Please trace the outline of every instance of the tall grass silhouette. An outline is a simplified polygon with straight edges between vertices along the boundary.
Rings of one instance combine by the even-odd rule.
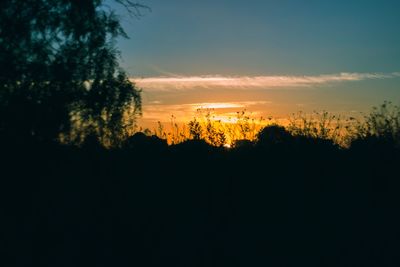
[[[281,126],[293,136],[313,139],[328,140],[343,148],[348,148],[354,140],[377,139],[399,145],[400,133],[400,107],[390,102],[385,102],[377,107],[373,107],[371,112],[367,114],[360,113],[358,117],[352,116],[340,115],[325,111],[319,112],[306,113],[301,111],[291,114],[285,122],[281,122],[271,117],[266,118],[261,117],[255,118],[249,111],[245,110],[236,112],[236,117],[228,119],[229,122],[223,121],[215,115],[215,111],[211,109],[203,110],[198,110],[194,118],[186,123],[178,123],[176,118],[173,114],[169,124],[164,124],[159,121],[156,129],[141,129],[142,132],[149,136],[153,135],[166,140],[171,145],[178,144],[188,140],[203,140],[212,146],[221,147],[233,147],[237,144],[245,142],[253,142],[257,141],[259,132],[265,127],[276,125]]]

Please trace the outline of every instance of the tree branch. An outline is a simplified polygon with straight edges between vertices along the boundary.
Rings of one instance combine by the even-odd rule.
[[[122,5],[126,8],[130,15],[135,17],[138,18],[142,16],[141,10],[145,9],[151,12],[152,11],[151,8],[145,5],[135,2],[131,0],[114,0],[118,3]]]

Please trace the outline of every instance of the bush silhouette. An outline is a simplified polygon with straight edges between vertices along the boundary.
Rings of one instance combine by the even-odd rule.
[[[150,136],[148,136],[141,132],[138,132],[133,135],[125,140],[122,146],[125,149],[143,150],[154,151],[158,151],[164,149],[166,149],[168,145],[167,144],[166,140],[161,139],[154,135]]]
[[[289,132],[282,126],[276,125],[272,125],[264,128],[258,133],[257,138],[257,145],[260,146],[271,146],[285,144],[290,143],[293,139],[293,137],[290,132]]]
[[[213,147],[204,140],[188,140],[175,145],[173,145],[171,149],[178,152],[190,153],[191,154],[196,154],[197,152],[202,153],[208,153],[212,151]]]
[[[357,126],[357,131],[355,135],[355,140],[351,143],[352,147],[368,146],[373,147],[381,146],[388,147],[400,147],[400,107],[392,104],[391,102],[386,101],[379,107],[374,107],[371,113],[365,116],[364,122],[360,122]]]
[[[254,142],[250,141],[251,140],[242,139],[240,140],[235,140],[233,146],[234,148],[241,149],[246,149],[246,148],[248,149],[253,147],[254,146]]]

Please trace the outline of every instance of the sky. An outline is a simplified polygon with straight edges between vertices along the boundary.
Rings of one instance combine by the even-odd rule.
[[[186,121],[199,108],[213,108],[216,112],[228,114],[245,109],[257,116],[269,116],[284,117],[295,111],[327,110],[332,112],[349,114],[368,111],[373,105],[378,105],[388,99],[400,105],[400,15],[400,1],[394,0],[274,0],[167,0],[141,0],[140,2],[150,7],[152,11],[143,10],[140,19],[131,18],[121,6],[113,6],[121,17],[123,26],[131,39],[118,39],[118,46],[121,51],[121,65],[143,91],[143,123],[168,120],[171,115]]]

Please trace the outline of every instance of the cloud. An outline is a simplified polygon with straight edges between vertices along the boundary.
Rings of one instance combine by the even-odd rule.
[[[153,77],[132,79],[137,85],[147,91],[172,91],[187,90],[199,88],[208,89],[221,88],[244,89],[248,88],[259,89],[289,88],[304,87],[311,87],[342,82],[351,82],[367,80],[388,79],[400,77],[400,72],[395,72],[391,73],[344,73],[309,76],[277,75],[279,76],[198,76],[162,77]]]
[[[198,111],[204,111],[211,110],[215,113],[226,116],[226,117],[237,116],[236,111],[241,111],[251,107],[263,106],[271,104],[271,101],[239,101],[235,102],[207,102],[201,103],[160,105],[157,103],[146,105],[144,107],[143,113],[147,120],[158,121],[158,120],[165,121],[169,121],[172,115],[180,120],[186,121],[191,119]],[[252,114],[255,115],[254,111]]]

